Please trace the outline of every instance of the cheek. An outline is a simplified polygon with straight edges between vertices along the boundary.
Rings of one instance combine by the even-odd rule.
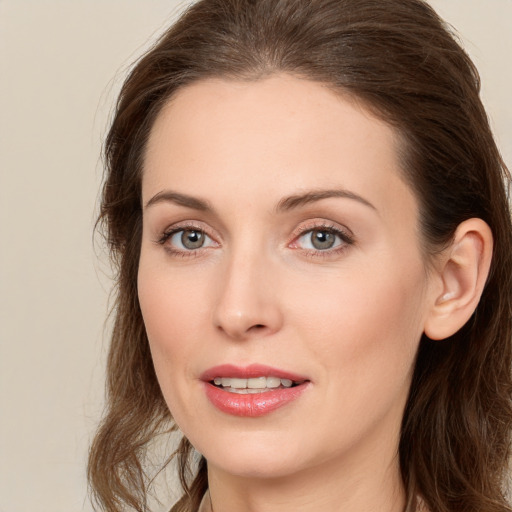
[[[351,389],[378,396],[385,392],[386,385],[390,394],[408,384],[418,344],[422,333],[425,305],[425,278],[421,262],[402,261],[401,265],[386,263],[386,272],[373,271],[371,267],[352,269],[335,279],[326,279],[316,283],[304,282],[301,287],[302,291],[292,290],[288,299],[294,303],[296,323],[300,324],[313,360],[322,360],[325,371],[325,378],[336,381],[337,385],[330,388],[341,390]],[[342,399],[351,400],[351,394],[344,394]]]
[[[142,252],[138,278],[138,296],[150,347],[155,372],[164,398],[175,422],[184,430],[192,413],[189,404],[197,403],[193,396],[197,391],[197,369],[194,365],[204,346],[203,342],[206,336],[200,334],[204,327],[206,309],[204,297],[208,294],[206,288],[200,285],[206,283],[172,270],[168,265],[153,265],[153,261],[145,258]]]
[[[190,265],[181,267],[169,263],[168,257],[160,247],[154,248],[143,243],[139,265],[138,276],[138,296],[148,335],[151,339],[161,341],[171,341],[176,339],[175,334],[184,334],[195,329],[203,318],[207,305],[209,281],[204,271],[198,272],[196,267]]]
[[[200,286],[202,282],[195,281],[192,276],[184,277],[179,272],[173,271],[166,265],[153,265],[151,261],[147,262],[142,252],[138,276],[138,296],[155,368],[158,378],[164,394],[175,385],[172,381],[176,381],[177,374],[192,375],[190,364],[193,359],[190,355],[199,351],[202,338],[199,333],[205,318],[206,304],[204,298],[207,294],[206,288]]]

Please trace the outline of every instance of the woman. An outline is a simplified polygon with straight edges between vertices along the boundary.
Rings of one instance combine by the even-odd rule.
[[[205,0],[195,3],[137,64],[123,86],[105,149],[108,168],[103,194],[101,217],[118,271],[118,297],[108,365],[108,410],[90,451],[89,478],[98,503],[105,510],[147,510],[147,480],[143,467],[148,445],[161,432],[180,430],[184,435],[176,455],[184,494],[172,511],[316,510],[335,511],[511,511],[504,496],[512,422],[511,393],[511,224],[504,183],[509,177],[494,142],[479,96],[478,72],[431,8],[420,0]]]

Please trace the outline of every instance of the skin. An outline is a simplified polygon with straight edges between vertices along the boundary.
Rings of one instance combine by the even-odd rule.
[[[399,431],[418,345],[437,298],[445,293],[440,279],[427,272],[418,229],[418,204],[410,188],[402,181],[397,154],[397,139],[392,129],[356,104],[317,83],[283,75],[252,82],[212,80],[198,82],[179,91],[160,113],[149,137],[143,175],[143,235],[138,280],[139,298],[159,382],[173,417],[198,451],[208,459],[210,491],[215,512],[326,511],[402,511],[405,502],[397,458]],[[199,376],[209,367],[226,363],[241,365],[261,363],[306,376],[311,382],[300,398],[266,416],[251,418],[234,417],[216,409],[208,400]],[[278,211],[284,198],[319,190],[343,190],[359,197],[328,197]],[[206,232],[206,244],[195,252],[179,245],[181,232],[163,242],[166,231],[189,227]],[[318,251],[311,243],[311,229],[336,229],[351,235],[351,243],[337,237],[334,248]],[[154,197],[166,190],[208,201],[209,211]]]

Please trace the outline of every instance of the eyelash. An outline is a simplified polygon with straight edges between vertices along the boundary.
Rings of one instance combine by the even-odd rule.
[[[301,250],[301,247],[292,247],[299,239],[313,232],[323,232],[335,235],[342,242],[333,248],[329,248],[324,250],[313,250],[309,249],[303,250],[305,255],[310,258],[324,258],[342,254],[347,248],[355,243],[353,235],[348,231],[327,223],[318,223],[299,229],[293,236],[293,241],[287,245],[296,250]],[[156,240],[157,244],[164,245],[176,234],[187,230],[200,232],[214,242],[214,240],[203,227],[192,224],[186,224],[172,227],[164,232],[160,238]],[[169,244],[165,248],[171,255],[185,258],[198,256],[201,251],[208,247],[201,247],[197,249],[183,250],[174,248]]]

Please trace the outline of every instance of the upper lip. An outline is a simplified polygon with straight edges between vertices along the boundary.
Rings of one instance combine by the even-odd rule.
[[[253,364],[246,366],[238,366],[231,364],[222,364],[208,369],[201,374],[200,379],[206,382],[212,381],[215,377],[236,378],[246,379],[265,376],[268,377],[272,376],[282,379],[288,379],[297,382],[303,382],[309,380],[308,378],[288,371],[261,364]]]

